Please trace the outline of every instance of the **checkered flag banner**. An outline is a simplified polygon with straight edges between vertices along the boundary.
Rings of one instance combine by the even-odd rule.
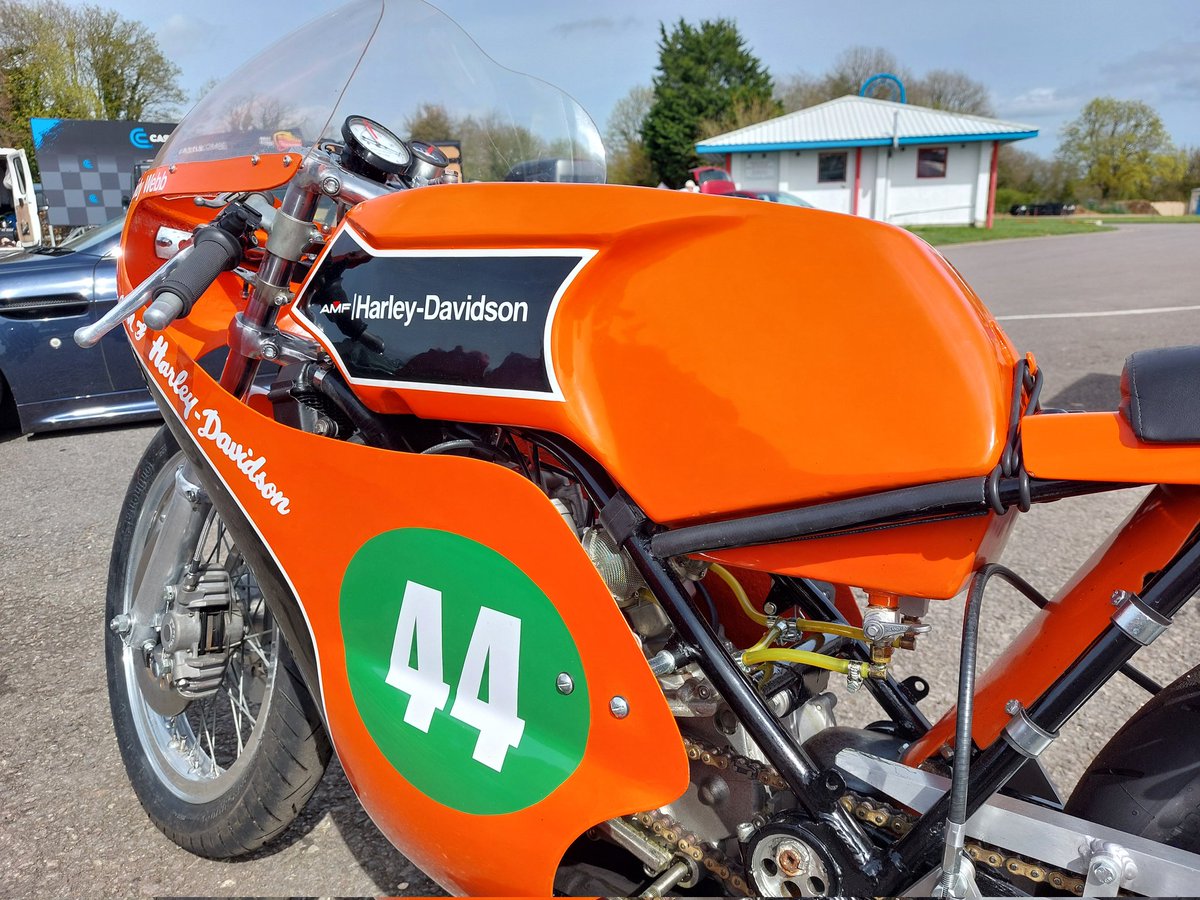
[[[174,128],[175,124],[163,123],[35,118],[30,121],[42,186],[43,202],[47,208],[50,224],[60,226],[101,225],[122,214],[132,191],[134,164],[153,159]]]

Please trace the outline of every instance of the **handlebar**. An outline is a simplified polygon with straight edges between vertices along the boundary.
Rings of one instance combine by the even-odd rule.
[[[165,263],[96,322],[78,329],[74,332],[74,341],[82,348],[91,348],[133,313],[142,307],[153,293],[174,271],[179,265],[187,260],[195,250],[195,246],[189,246]]]
[[[231,269],[242,259],[243,251],[240,242],[227,231],[217,226],[207,226],[197,231],[189,259],[166,276],[153,290],[154,300],[143,315],[143,321],[152,331],[162,331],[178,318],[187,316],[196,302],[223,271]]]
[[[243,257],[242,235],[261,221],[263,215],[251,208],[235,203],[227,206],[212,223],[197,230],[192,244],[163,265],[94,324],[82,327],[75,332],[74,339],[79,346],[86,348],[94,346],[100,339],[143,305],[150,296],[154,300],[143,315],[143,322],[154,331],[162,331],[178,318],[188,315],[196,302],[212,285],[220,274],[235,267]]]

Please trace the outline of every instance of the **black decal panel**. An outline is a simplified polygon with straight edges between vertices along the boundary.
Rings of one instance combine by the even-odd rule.
[[[298,308],[326,336],[353,381],[383,382],[486,394],[556,397],[558,393],[547,349],[549,324],[556,299],[589,255],[590,251],[533,250],[457,251],[377,251],[368,248],[346,228],[323,259]]]

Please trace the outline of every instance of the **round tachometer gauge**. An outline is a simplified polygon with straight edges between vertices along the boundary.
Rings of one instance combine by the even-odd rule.
[[[362,174],[379,173],[384,176],[401,174],[409,164],[411,157],[407,144],[380,124],[361,116],[349,116],[342,125],[342,133],[348,155],[368,170]]]

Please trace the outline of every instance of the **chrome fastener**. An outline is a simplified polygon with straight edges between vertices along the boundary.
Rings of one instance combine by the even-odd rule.
[[[618,696],[614,696],[610,701],[610,711],[615,718],[619,719],[623,719],[628,716],[630,710],[628,702],[624,697]]]
[[[562,672],[557,676],[556,683],[556,687],[559,693],[563,695],[568,695],[572,693],[574,689],[574,683],[572,677],[567,672]]]

